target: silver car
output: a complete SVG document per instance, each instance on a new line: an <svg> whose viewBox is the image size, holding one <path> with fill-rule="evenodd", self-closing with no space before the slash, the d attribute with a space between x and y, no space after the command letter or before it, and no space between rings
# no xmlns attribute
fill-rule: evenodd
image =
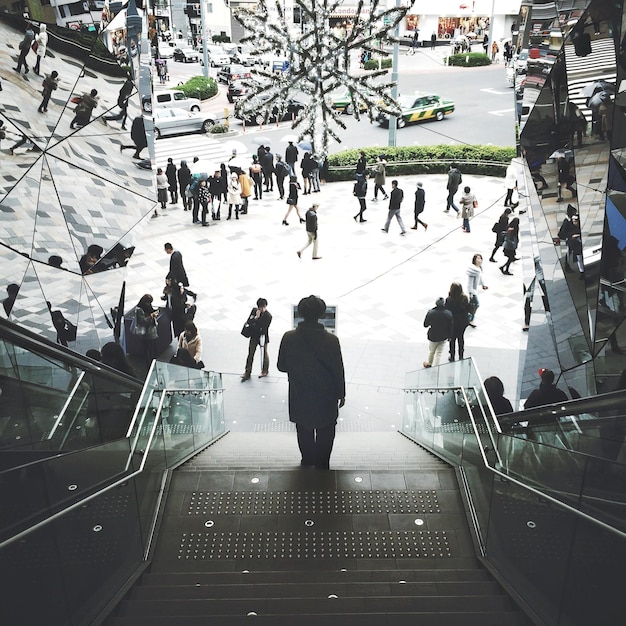
<svg viewBox="0 0 626 626"><path fill-rule="evenodd" d="M201 132L207 133L215 125L216 120L204 114L189 113L180 109L159 109L154 112L154 138L158 139L165 136Z"/></svg>

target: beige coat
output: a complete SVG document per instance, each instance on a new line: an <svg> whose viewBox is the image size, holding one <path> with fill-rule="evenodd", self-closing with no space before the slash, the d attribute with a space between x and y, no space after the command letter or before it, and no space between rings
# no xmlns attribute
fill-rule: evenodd
<svg viewBox="0 0 626 626"><path fill-rule="evenodd" d="M183 348L187 350L190 354L196 363L202 360L202 340L200 335L198 334L192 339L188 341L185 335L185 331L179 335L178 346L179 349Z"/></svg>

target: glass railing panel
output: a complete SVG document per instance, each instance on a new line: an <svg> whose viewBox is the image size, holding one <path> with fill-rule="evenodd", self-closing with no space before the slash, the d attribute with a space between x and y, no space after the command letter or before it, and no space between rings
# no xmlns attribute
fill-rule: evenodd
<svg viewBox="0 0 626 626"><path fill-rule="evenodd" d="M20 540L0 548L0 562L2 566L2 607L2 623L7 625L54 624L72 624L72 618L66 595L61 555L58 547L56 532L52 525L44 525Z"/></svg>
<svg viewBox="0 0 626 626"><path fill-rule="evenodd" d="M224 401L222 388L215 388L211 393L210 399L211 405L211 420L212 436L213 438L225 432ZM213 382L221 386L221 374L219 380Z"/></svg>
<svg viewBox="0 0 626 626"><path fill-rule="evenodd" d="M486 554L491 564L522 597L526 599L547 624L561 623L558 618L560 609L559 602L563 592L563 585L569 566L569 553L574 535L576 523L575 517L559 507L543 501L527 490L506 479L496 478L493 482L489 514L488 532L486 536Z"/></svg>

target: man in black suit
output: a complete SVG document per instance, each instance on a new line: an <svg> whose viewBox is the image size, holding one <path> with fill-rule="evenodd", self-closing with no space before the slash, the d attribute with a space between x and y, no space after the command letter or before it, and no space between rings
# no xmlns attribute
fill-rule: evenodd
<svg viewBox="0 0 626 626"><path fill-rule="evenodd" d="M188 278L183 264L182 255L179 251L175 251L171 243L165 243L164 246L165 252L170 255L170 263L169 272L166 277L171 279L174 284L181 283L185 287L189 286Z"/></svg>

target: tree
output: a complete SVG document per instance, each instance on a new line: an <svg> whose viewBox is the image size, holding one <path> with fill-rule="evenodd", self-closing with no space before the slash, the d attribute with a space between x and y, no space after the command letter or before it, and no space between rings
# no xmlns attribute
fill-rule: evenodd
<svg viewBox="0 0 626 626"><path fill-rule="evenodd" d="M360 120L360 104L364 106L371 122L379 111L398 115L400 108L391 95L392 83L382 80L387 70L368 72L351 72L351 57L362 52L386 56L383 45L397 40L391 34L408 10L404 7L381 10L379 0L368 2L369 14L364 9L364 0L359 0L354 17L352 30L343 34L331 29L329 20L342 4L341 0L295 0L295 5L300 11L303 32L294 33L286 22L283 8L278 0L272 10L267 0L259 0L256 10L240 9L234 15L247 34L241 42L252 44L255 55L275 54L278 49L289 61L289 70L273 73L272 68L252 70L255 83L250 83L251 91L239 102L238 107L242 114L259 116L266 122L277 115L283 116L289 99L304 93L306 105L293 121L292 128L300 128L299 141L309 138L316 154L327 154L330 139L341 141L336 131L337 127L346 128L337 111L333 110L328 95L340 87L348 90L355 116Z"/></svg>

